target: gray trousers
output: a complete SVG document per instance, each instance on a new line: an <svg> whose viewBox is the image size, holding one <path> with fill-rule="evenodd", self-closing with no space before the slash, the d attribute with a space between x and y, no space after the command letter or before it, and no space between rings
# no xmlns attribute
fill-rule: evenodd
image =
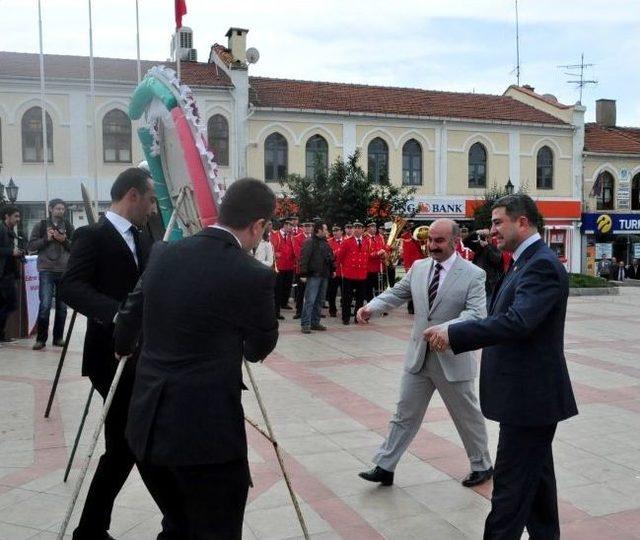
<svg viewBox="0 0 640 540"><path fill-rule="evenodd" d="M423 421L429 403L434 391L438 391L453 421L462 441L471 464L471 470L482 471L490 468L492 464L488 448L488 440L485 422L479 407L473 381L450 382L446 378L437 358L430 355L426 360L420 372L415 374L404 371L401 382L400 395L396 411L390 423L389 434L372 461L385 470L394 471L397 464L417 433Z"/></svg>

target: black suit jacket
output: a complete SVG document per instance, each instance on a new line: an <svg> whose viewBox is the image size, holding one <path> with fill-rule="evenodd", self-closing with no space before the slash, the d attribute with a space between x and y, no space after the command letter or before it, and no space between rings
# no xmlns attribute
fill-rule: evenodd
<svg viewBox="0 0 640 540"><path fill-rule="evenodd" d="M456 353L483 348L480 379L480 399L482 411L485 417L505 424L531 426L552 424L577 414L577 410L564 355L564 331L568 292L568 274L555 254L540 240L529 246L499 284L494 294L488 317L480 321L467 321L451 325L448 329L451 348Z"/></svg>
<svg viewBox="0 0 640 540"><path fill-rule="evenodd" d="M227 232L219 229L208 228L194 236L154 249L147 271L119 314L116 325L116 350L125 353L131 351L142 313L143 346L138 362L126 433L131 448L138 459L158 465L173 466L219 463L246 458L247 450L241 395L242 383L242 357L254 362L264 359L275 347L278 336L278 324L275 317L274 296L275 274L240 248L235 238Z"/></svg>
<svg viewBox="0 0 640 540"><path fill-rule="evenodd" d="M134 287L144 269L149 250L149 242L144 236L140 237L139 269L126 242L108 219L103 218L99 223L79 228L74 234L68 266L63 276L60 291L62 300L72 308L87 317L87 329L85 337L82 370L82 374L104 383L110 383L117 366L113 345L113 320L121 304Z"/></svg>

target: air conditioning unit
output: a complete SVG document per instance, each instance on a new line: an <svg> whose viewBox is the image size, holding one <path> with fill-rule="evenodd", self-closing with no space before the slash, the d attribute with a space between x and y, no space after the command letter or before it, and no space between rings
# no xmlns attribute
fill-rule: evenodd
<svg viewBox="0 0 640 540"><path fill-rule="evenodd" d="M170 50L171 59L175 62L179 56L181 61L188 61L197 62L197 51L193 47L193 32L191 28L187 27L181 27L177 33L172 36L171 43L171 52Z"/></svg>

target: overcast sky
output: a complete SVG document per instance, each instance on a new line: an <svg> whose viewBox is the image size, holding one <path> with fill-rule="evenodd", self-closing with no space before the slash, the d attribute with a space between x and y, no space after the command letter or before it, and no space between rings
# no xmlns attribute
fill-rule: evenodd
<svg viewBox="0 0 640 540"><path fill-rule="evenodd" d="M188 13L182 23L192 28L199 61L206 61L213 42L226 44L225 34L230 25L249 29L248 45L258 48L262 57L249 73L264 76L413 87L428 89L500 94L516 81L515 0L326 0L322 2L301 0L187 0ZM583 104L587 106L587 121L593 121L596 98L617 99L618 125L640 126L640 0L519 0L521 69L521 84L530 83L539 93L552 93L565 103L574 103L580 97L576 88L566 82L570 78L558 65L579 63L582 51L586 62L596 64L585 71L586 78L599 80L597 85L590 85L584 90ZM88 0L42 0L45 53L89 55ZM94 55L99 56L136 58L135 25L135 0L93 0ZM0 51L38 52L37 0L0 0ZM173 0L139 0L142 59L164 60L168 57L170 37L174 27Z"/></svg>

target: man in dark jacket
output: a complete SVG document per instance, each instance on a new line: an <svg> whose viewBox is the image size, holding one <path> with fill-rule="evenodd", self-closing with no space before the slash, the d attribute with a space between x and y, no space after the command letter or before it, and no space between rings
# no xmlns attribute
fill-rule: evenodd
<svg viewBox="0 0 640 540"><path fill-rule="evenodd" d="M84 344L82 374L89 377L93 386L104 399L107 395L117 366L113 345L113 321L120 305L135 285L145 267L149 251L148 242L139 231L155 207L155 194L152 181L148 173L138 168L129 168L120 174L111 188L112 205L98 224L79 228L74 236L68 265L60 286L61 297L69 306L87 317L87 327ZM109 540L108 532L114 501L125 482L135 462L124 436L128 408L136 362L131 361L126 366L105 421L105 452L101 457L89 489L81 517L73 536L74 540Z"/></svg>
<svg viewBox="0 0 640 540"><path fill-rule="evenodd" d="M49 203L49 218L40 222L34 226L29 240L28 251L38 253L37 265L39 273L39 307L37 323L37 335L33 350L39 350L44 348L48 337L49 322L54 293L56 298L53 334L53 346L64 346L63 335L67 309L59 294L59 285L68 262L71 246L70 240L74 230L72 225L64 217L66 210L66 203L60 199L52 199Z"/></svg>
<svg viewBox="0 0 640 540"><path fill-rule="evenodd" d="M485 229L473 232L465 241L465 245L474 251L473 263L484 270L486 274L485 289L487 301L487 305L489 305L495 287L503 273L503 264L502 255L498 248L493 245L489 238L489 231Z"/></svg>
<svg viewBox="0 0 640 540"><path fill-rule="evenodd" d="M484 540L519 540L526 526L530 539L555 540L560 538L556 485L553 462L552 443L558 422L578 414L564 354L564 329L569 288L567 272L556 256L543 241L537 231L540 216L534 201L528 195L518 194L503 197L495 202L492 209L492 231L500 250L513 252L509 269L495 290L487 319L464 321L445 328L431 327L425 332L431 347L440 351L449 346L454 354L482 348L480 383L480 405L485 418L500 422L491 511L486 520Z"/></svg>
<svg viewBox="0 0 640 540"><path fill-rule="evenodd" d="M307 334L312 330L325 331L326 327L320 323L322 306L326 293L329 278L335 275L335 265L334 254L326 239L326 225L316 220L313 226L312 236L305 241L302 247L300 262L300 278L306 286L303 307L301 317L301 332Z"/></svg>
<svg viewBox="0 0 640 540"><path fill-rule="evenodd" d="M20 213L18 208L12 205L8 205L0 208L0 343L14 341L5 335L5 328L8 317L17 307L17 293L16 282L19 277L19 265L24 253L18 246L15 228L20 221Z"/></svg>
<svg viewBox="0 0 640 540"><path fill-rule="evenodd" d="M240 539L244 512L250 481L243 410L241 402L243 357L252 362L263 360L276 346L278 331L274 302L275 273L248 253L259 243L275 207L275 195L263 181L245 178L231 184L221 204L218 224L173 244L159 244L153 251L147 271L119 313L116 323L115 344L117 353L125 355L133 351L141 321L143 342L137 369L127 427L127 439L138 461L143 479L164 514L162 540L195 539Z"/></svg>

